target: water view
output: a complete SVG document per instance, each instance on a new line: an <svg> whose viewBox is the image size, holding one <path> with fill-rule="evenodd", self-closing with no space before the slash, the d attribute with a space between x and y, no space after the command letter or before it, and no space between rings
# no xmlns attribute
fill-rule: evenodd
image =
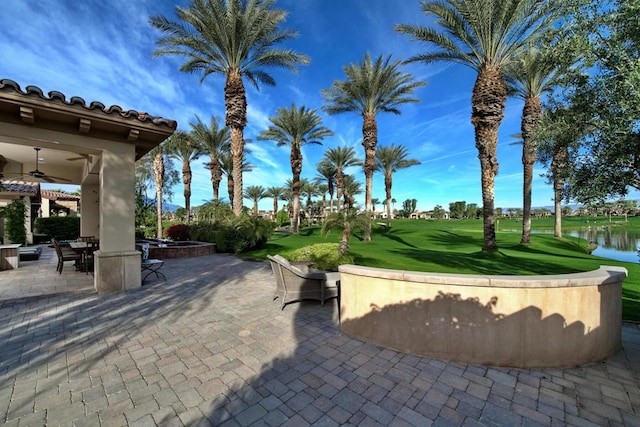
<svg viewBox="0 0 640 427"><path fill-rule="evenodd" d="M638 250L640 246L640 232L619 229L615 227L611 228L607 227L586 227L576 230L568 230L564 231L565 235L579 237L597 243L598 247L592 254L598 256L628 262L638 262Z"/></svg>

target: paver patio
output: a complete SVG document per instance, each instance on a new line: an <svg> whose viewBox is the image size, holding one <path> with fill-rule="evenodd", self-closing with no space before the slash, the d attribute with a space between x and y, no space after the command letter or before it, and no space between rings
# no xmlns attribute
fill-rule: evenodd
<svg viewBox="0 0 640 427"><path fill-rule="evenodd" d="M85 284L72 293L19 298L0 295L0 311L0 421L10 425L172 426L189 425L260 426L407 425L640 425L640 329L634 324L623 325L624 351L602 363L568 369L509 369L457 364L395 352L339 334L336 300L321 307L319 303L290 304L281 312L279 302L272 302L274 283L268 263L247 261L226 254L166 261L163 269L168 281L151 281L139 290L98 296ZM20 274L0 271L0 292L11 273L18 287L28 273L26 269ZM37 281L58 280L54 262ZM84 275L67 266L64 274L71 280Z"/></svg>

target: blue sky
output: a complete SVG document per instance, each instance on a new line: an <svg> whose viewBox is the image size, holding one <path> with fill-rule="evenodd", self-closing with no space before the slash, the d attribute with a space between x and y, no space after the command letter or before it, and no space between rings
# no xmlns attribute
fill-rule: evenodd
<svg viewBox="0 0 640 427"><path fill-rule="evenodd" d="M0 17L0 77L14 80L22 86L35 85L46 91L57 90L66 95L147 112L177 121L179 129L190 130L189 124L198 114L206 123L213 114L224 120L223 75L210 75L201 85L199 75L177 71L184 59L177 57L151 57L160 33L149 25L149 17L157 14L175 18L174 5L186 6L188 1L140 0L136 1L56 0L4 0ZM316 166L326 149L338 146L353 146L360 157L364 156L361 140L361 117L357 114L327 115L320 110L323 100L320 92L337 79L344 79L342 66L362 60L367 51L374 57L392 54L393 58L405 59L426 48L393 31L393 25L401 23L430 24L420 11L418 1L391 2L387 0L279 0L277 6L290 12L285 26L298 32L300 37L284 45L311 57L311 64L300 68L297 74L270 69L277 83L275 87L262 86L259 91L247 83L248 117L245 138L254 139L248 159L256 168L244 176L244 185L281 186L291 175L288 147L277 148L273 142L255 140L256 135L269 126L269 119L279 107L289 107L292 103L318 109L324 120L323 124L335 132L335 136L325 139L322 146L305 146L302 177L313 178L316 174ZM403 106L401 115L378 114L379 146L402 143L421 164L394 174L393 195L399 205L407 198L417 198L419 210L429 210L440 204L447 210L450 202L462 200L481 205L480 169L470 117L470 97L476 73L464 66L411 64L402 69L428 84L415 93L422 102ZM521 146L510 144L519 131L522 102L509 99L499 136L498 155L500 170L495 183L495 206L505 208L522 206L522 179ZM212 198L209 170L203 167L204 158L193 163L192 206ZM543 177L544 166L537 164L534 171L533 206L552 206L552 190ZM383 177L376 173L373 185L373 198L384 199ZM184 205L181 184L174 188L173 203ZM364 182L361 167L348 171ZM273 201L266 199L260 203L260 209L270 209ZM221 195L226 196L226 179L221 185ZM355 199L363 205L363 193Z"/></svg>

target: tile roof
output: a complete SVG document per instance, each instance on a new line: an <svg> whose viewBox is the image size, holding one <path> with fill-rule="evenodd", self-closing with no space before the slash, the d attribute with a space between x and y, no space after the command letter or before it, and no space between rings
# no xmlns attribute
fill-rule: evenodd
<svg viewBox="0 0 640 427"><path fill-rule="evenodd" d="M52 200L70 200L74 201L76 200L80 200L80 196L75 194L64 193L47 190L41 190L41 197Z"/></svg>
<svg viewBox="0 0 640 427"><path fill-rule="evenodd" d="M87 110L100 111L108 115L118 115L124 118L135 118L142 122L149 122L159 126L164 126L175 130L178 122L157 116L152 116L145 112L139 112L135 110L123 110L119 105L114 105L107 107L100 102L94 101L87 105L83 98L76 96L71 97L68 101L63 93L56 91L50 91L46 96L39 87L31 85L27 86L22 90L17 82L9 79L0 79L0 92L5 91L12 91L27 97L37 97L46 101L56 102L57 101L69 106L80 106Z"/></svg>
<svg viewBox="0 0 640 427"><path fill-rule="evenodd" d="M35 196L38 192L39 187L39 183L33 182L18 181L14 181L0 180L0 192L7 193L18 193L26 195L33 195Z"/></svg>

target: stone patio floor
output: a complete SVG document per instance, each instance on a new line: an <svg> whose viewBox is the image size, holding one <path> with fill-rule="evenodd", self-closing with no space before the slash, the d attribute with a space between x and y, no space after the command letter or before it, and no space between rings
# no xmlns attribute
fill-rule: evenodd
<svg viewBox="0 0 640 427"><path fill-rule="evenodd" d="M404 354L340 335L336 300L323 306L314 302L289 304L283 311L277 301L273 302L274 281L268 263L247 261L227 254L167 260L163 269L168 281L150 280L141 289L99 296L92 291L92 278L67 265L62 275L55 273L55 255L44 253L40 263L24 263L19 270L0 272L0 423L13 426L69 425L108 426L175 426L190 425L241 426L326 426L347 425L372 426L487 425L491 426L568 425L640 425L640 329L634 324L623 324L623 351L603 362L569 369L511 369L459 364ZM52 294L66 288L60 283L67 282L69 292Z"/></svg>

